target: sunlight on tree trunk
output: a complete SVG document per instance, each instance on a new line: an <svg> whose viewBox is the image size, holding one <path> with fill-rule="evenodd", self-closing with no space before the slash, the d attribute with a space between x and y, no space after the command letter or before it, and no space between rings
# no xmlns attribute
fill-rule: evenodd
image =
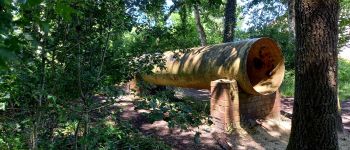
<svg viewBox="0 0 350 150"><path fill-rule="evenodd" d="M198 4L194 4L194 13L196 25L196 27L198 34L201 44L201 46L205 46L207 45L207 41L205 32L201 22L200 15L199 7Z"/></svg>

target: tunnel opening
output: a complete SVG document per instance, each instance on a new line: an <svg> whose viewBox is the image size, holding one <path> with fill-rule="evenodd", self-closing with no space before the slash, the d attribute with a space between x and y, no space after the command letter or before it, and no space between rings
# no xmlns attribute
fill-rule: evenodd
<svg viewBox="0 0 350 150"><path fill-rule="evenodd" d="M266 94L270 94L277 90L282 82L284 75L284 59L281 50L276 43L270 39L262 38L255 42L251 47L248 53L249 53L247 57L246 64L247 73L250 83L256 92L266 95Z"/></svg>

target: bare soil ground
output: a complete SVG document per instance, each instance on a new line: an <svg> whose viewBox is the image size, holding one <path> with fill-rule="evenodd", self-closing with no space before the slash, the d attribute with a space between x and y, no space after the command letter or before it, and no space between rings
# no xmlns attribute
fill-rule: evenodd
<svg viewBox="0 0 350 150"><path fill-rule="evenodd" d="M290 132L291 122L290 118L292 113L293 98L283 98L281 112L283 115L281 121L262 121L254 126L246 128L233 129L230 135L213 133L209 125L203 125L198 128L191 128L186 131L182 131L178 128L170 129L165 121L157 121L153 123L149 123L141 114L143 112L148 112L144 110L135 111L134 101L135 97L128 95L120 98L122 99L116 104L124 109L122 116L122 118L128 120L145 135L150 135L158 137L164 141L174 149L239 149L237 150L254 149L260 150L267 149L285 149L287 145ZM339 141L340 149L346 150L350 149L350 100L342 102L342 117L345 130L344 133L339 135ZM209 91L205 90L181 89L176 89L176 97L182 97L189 96L201 101L209 101ZM194 139L195 132L200 132L200 144L195 144Z"/></svg>

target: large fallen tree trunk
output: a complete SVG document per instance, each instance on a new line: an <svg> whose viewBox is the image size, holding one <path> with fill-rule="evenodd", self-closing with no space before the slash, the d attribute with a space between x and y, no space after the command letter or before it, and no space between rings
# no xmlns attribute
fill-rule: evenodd
<svg viewBox="0 0 350 150"><path fill-rule="evenodd" d="M183 87L205 89L209 89L211 81L219 79L236 79L240 87L247 93L257 95L264 95L273 93L278 89L282 82L285 68L284 65L284 59L281 50L275 41L269 38L257 38L255 39L245 40L243 41L226 43L189 49L180 51L168 51L164 53L164 59L166 60L165 69L161 69L160 67L154 67L152 75L142 75L143 79L148 82L159 85L165 85Z"/></svg>

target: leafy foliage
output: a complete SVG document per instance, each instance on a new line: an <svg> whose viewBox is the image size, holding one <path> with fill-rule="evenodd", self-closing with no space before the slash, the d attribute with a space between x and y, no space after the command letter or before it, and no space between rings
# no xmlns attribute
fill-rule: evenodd
<svg viewBox="0 0 350 150"><path fill-rule="evenodd" d="M350 69L350 63L348 60L340 59L339 60L338 78L339 86L339 99L342 100L348 100L350 97L350 95L348 91L350 90L350 77L349 73ZM294 71L292 70L287 70L287 72L285 74L284 81L281 87L281 91L284 96L293 97L294 95L294 90L295 82Z"/></svg>
<svg viewBox="0 0 350 150"><path fill-rule="evenodd" d="M341 48L345 46L348 48L349 48L350 32L350 26L349 28L350 22L350 1L348 0L341 0L340 3L341 9L340 13L339 26L339 42L338 47Z"/></svg>
<svg viewBox="0 0 350 150"><path fill-rule="evenodd" d="M13 17L12 11L16 10L14 6L12 4L10 0L1 0L0 3L0 53L0 69L6 68L7 67L6 62L8 60L13 60L15 56L14 54L14 50L17 50L19 45L17 44L18 40L16 37L11 34L14 32L14 23L12 19Z"/></svg>
<svg viewBox="0 0 350 150"><path fill-rule="evenodd" d="M294 96L295 80L295 74L293 70L287 70L285 73L284 80L281 86L281 91L282 95L289 97L293 97Z"/></svg>
<svg viewBox="0 0 350 150"><path fill-rule="evenodd" d="M129 69L129 67L138 68L147 68L142 66L143 62L129 63L135 56L139 55L140 51L127 51L118 45L126 43L123 35L131 30L134 23L129 15L125 13L125 6L123 1L96 1L92 2L70 1L34 1L10 3L1 3L10 11L6 15L11 24L1 24L7 27L2 30L1 50L5 48L13 49L17 57L17 61L7 62L9 69L1 70L0 83L0 101L5 107L5 111L1 112L1 138L1 147L9 149L29 147L33 149L43 148L47 145L55 147L72 145L68 143L62 145L62 142L73 142L77 147L88 148L93 145L105 144L103 137L94 141L86 140L100 132L113 132L106 129L119 130L124 133L123 138L130 139L128 131L124 128L99 126L100 122L94 119L94 110L115 101L108 97L105 103L101 104L96 102L95 94L98 93L110 97L119 95L113 86L114 83L129 79L137 70ZM129 144L125 140L120 145ZM0 56L7 56L2 52Z"/></svg>
<svg viewBox="0 0 350 150"><path fill-rule="evenodd" d="M350 77L349 73L350 69L350 62L348 60L340 59L339 60L339 68L338 72L339 90L339 96L340 100L346 100L350 98L350 92L349 94L350 86Z"/></svg>
<svg viewBox="0 0 350 150"><path fill-rule="evenodd" d="M138 105L137 109L143 109L150 110L149 114L144 115L149 118L149 120L153 122L156 121L163 120L167 121L170 128L179 127L184 130L186 130L190 127L197 127L202 124L207 123L212 124L209 115L209 105L210 104L194 100L191 98L177 99L179 98L174 97L175 92L168 90L158 92L154 95L147 96L138 101Z"/></svg>
<svg viewBox="0 0 350 150"><path fill-rule="evenodd" d="M198 5L200 9L200 15L204 29L208 36L208 44L214 44L222 41L224 7L225 1L217 0L172 0L172 4L164 0L109 0L93 1L71 0L0 0L0 149L49 149L64 148L99 149L170 149L164 143L156 141L153 137L143 136L135 130L129 124L122 121L118 113L122 109L111 109L111 105L118 101L117 97L123 92L114 85L126 82L140 74L150 72L154 64L160 65L164 64L160 54L166 50L184 49L200 45L192 12L194 5ZM294 75L292 71L294 67L294 45L290 38L286 10L286 1L270 0L266 1L252 0L237 8L238 27L235 33L236 40L265 36L275 39L280 45L285 56L287 71L282 88L283 94L292 96L294 80ZM185 129L198 126L204 123L210 123L208 104L194 101L189 98L179 99L173 97L174 92L164 91L144 96L139 102L138 108L150 110L148 117L151 121L160 120L166 120L170 127L178 127ZM349 22L349 5L348 0L341 0L342 9L340 23L340 46L346 45L349 38L348 34ZM341 60L339 74L340 87L339 92L342 99L348 98L348 62ZM247 16L252 18L246 24L242 19ZM199 134L195 134L196 141L199 141Z"/></svg>

